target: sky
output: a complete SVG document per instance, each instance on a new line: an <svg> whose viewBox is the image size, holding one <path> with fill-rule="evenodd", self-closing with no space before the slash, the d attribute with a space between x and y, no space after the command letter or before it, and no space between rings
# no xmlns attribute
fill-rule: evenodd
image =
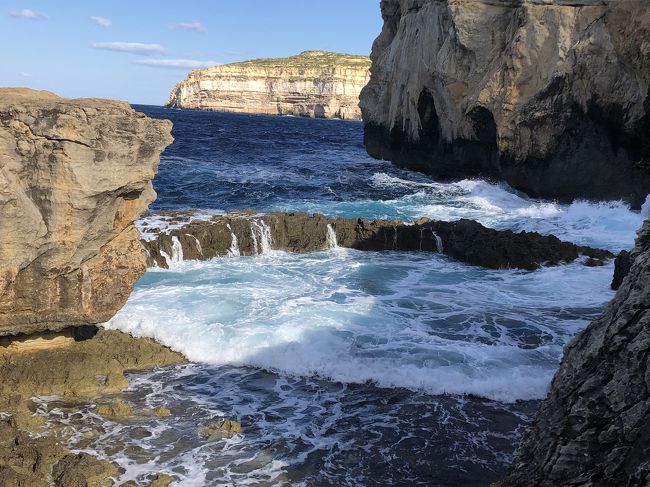
<svg viewBox="0 0 650 487"><path fill-rule="evenodd" d="M140 0L0 0L0 86L19 86L48 90L66 97L97 97L119 99L132 103L162 105L174 85L193 68L263 57L284 57L306 50L323 50L368 55L374 39L381 30L379 0Z"/></svg>

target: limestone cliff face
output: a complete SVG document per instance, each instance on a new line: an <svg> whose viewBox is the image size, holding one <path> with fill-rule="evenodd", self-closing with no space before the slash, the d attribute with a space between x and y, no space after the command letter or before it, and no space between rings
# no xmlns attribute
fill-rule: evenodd
<svg viewBox="0 0 650 487"><path fill-rule="evenodd" d="M530 194L567 200L577 197L611 199L626 198L638 207L650 190L650 15L647 0L381 0L384 28L372 47L371 81L361 94L361 106L366 127L366 145L370 154L444 178L480 176L501 179Z"/></svg>
<svg viewBox="0 0 650 487"><path fill-rule="evenodd" d="M139 234L132 223L155 197L151 182L157 170L160 153L171 141L171 122L152 120L133 110L126 103L92 99L67 100L46 92L0 88L0 335L56 330L75 325L103 322L111 318L127 299L135 282L146 269L146 261Z"/></svg>
<svg viewBox="0 0 650 487"><path fill-rule="evenodd" d="M502 486L551 486L564 485L643 486L650 485L650 221L646 221L639 233L635 250L631 253L632 267L615 297L601 317L593 322L567 346L561 366L553 381L551 390L531 428L525 435L508 477Z"/></svg>
<svg viewBox="0 0 650 487"><path fill-rule="evenodd" d="M168 107L184 108L217 111L277 115L289 115L322 118L360 119L359 93L369 80L370 60L366 57L316 51L306 51L296 56L276 59L262 59L219 66L191 72L187 79L177 84L172 91L167 102Z"/></svg>

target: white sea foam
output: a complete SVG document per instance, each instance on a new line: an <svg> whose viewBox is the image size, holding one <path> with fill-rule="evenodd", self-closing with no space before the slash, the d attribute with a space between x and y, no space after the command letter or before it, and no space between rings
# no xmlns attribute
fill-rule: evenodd
<svg viewBox="0 0 650 487"><path fill-rule="evenodd" d="M494 184L479 180L465 180L453 183L442 183L402 179L383 173L375 173L371 179L371 184L378 189L387 189L401 188L406 194L392 199L333 202L310 202L294 205L290 208L278 206L273 208L320 212L333 216L399 219L410 221L422 216L449 221L465 218L473 219L493 228L520 231L535 231L545 234L553 234L562 239L580 244L601 247L615 251L632 248L636 230L641 226L645 214L650 213L650 202L642 212L631 211L628 205L620 201L604 202L577 201L571 204L561 204L556 202L529 198L504 184Z"/></svg>
<svg viewBox="0 0 650 487"><path fill-rule="evenodd" d="M170 214L153 213L136 221L135 224L144 240L152 240L156 238L159 233L168 233L173 230L182 228L190 222L197 220L206 220L211 218L212 216L224 214L222 210L194 210L186 213L182 216L179 214Z"/></svg>
<svg viewBox="0 0 650 487"><path fill-rule="evenodd" d="M247 365L296 376L315 376L351 383L371 382L383 387L404 387L433 393L467 393L504 401L543 398L567 340L600 311L602 304L612 296L607 287L612 267L588 268L578 264L543 269L534 273L515 271L490 271L458 264L434 254L364 253L349 250L302 255L274 253L257 257L179 263L170 271L149 271L126 305L106 326L141 336L149 336L185 354L190 360L217 365Z"/></svg>

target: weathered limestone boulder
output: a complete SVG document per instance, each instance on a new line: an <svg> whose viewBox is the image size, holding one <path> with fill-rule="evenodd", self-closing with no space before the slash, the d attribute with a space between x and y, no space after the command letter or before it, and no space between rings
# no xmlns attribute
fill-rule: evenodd
<svg viewBox="0 0 650 487"><path fill-rule="evenodd" d="M62 329L66 327L107 321L126 301L136 281L146 269L146 260L138 232L132 223L155 197L151 182L156 173L161 151L172 141L170 122L149 119L122 102L88 99L71 100L60 98L51 93L20 89L0 89L0 303L0 336L4 335Z"/></svg>
<svg viewBox="0 0 650 487"><path fill-rule="evenodd" d="M144 228L149 264L167 268L170 262L184 260L207 260L218 256L255 255L271 250L298 252L319 251L337 246L368 251L427 251L444 253L452 258L472 264L495 269L512 268L534 270L544 265L554 265L573 261L582 256L589 256L589 265L600 265L614 256L609 251L574 245L551 235L547 236L532 232L500 231L488 228L475 221L465 219L452 222L438 221L422 218L410 224L399 221L331 218L318 214L272 212L265 214L230 214L215 216L208 220L197 220L165 233ZM174 212L160 212L158 216L177 223L190 215Z"/></svg>
<svg viewBox="0 0 650 487"><path fill-rule="evenodd" d="M305 116L315 118L337 118L360 121L359 94L369 79L370 60L366 57L319 51L306 51L298 55L286 58L258 59L192 71L187 78L174 87L167 102L168 107L257 114Z"/></svg>
<svg viewBox="0 0 650 487"><path fill-rule="evenodd" d="M562 485L643 486L650 485L650 221L646 221L640 232L631 258L632 266L616 295L600 318L596 319L566 347L561 366L552 383L551 390L532 426L523 439L508 476L501 486L555 486Z"/></svg>
<svg viewBox="0 0 650 487"><path fill-rule="evenodd" d="M626 199L638 208L650 191L650 13L647 0L381 0L384 28L373 45L371 79L361 96L367 151L372 155L443 178L485 177L503 180L530 195L568 200L579 197L602 199Z"/></svg>

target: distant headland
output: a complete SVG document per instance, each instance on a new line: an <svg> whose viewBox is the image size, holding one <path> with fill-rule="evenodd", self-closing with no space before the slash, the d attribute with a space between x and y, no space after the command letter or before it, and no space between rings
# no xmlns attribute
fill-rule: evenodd
<svg viewBox="0 0 650 487"><path fill-rule="evenodd" d="M297 55L285 58L273 58L257 59L192 71L187 78L174 87L166 104L168 107L206 110L213 111L277 115L287 115L317 118L338 118L348 120L360 120L359 93L369 80L370 61L369 57L320 51L305 51Z"/></svg>

